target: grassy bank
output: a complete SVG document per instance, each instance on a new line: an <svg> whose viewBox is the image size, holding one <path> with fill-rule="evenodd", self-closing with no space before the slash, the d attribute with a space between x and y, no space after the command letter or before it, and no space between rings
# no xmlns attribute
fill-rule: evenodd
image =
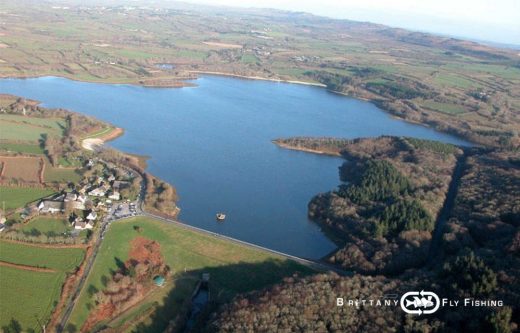
<svg viewBox="0 0 520 333"><path fill-rule="evenodd" d="M123 314L123 320L113 320L109 325L115 327L134 319L144 312L151 312L144 321L139 323L142 330L152 332L161 331L167 323L181 311L185 300L189 298L198 279L202 272L209 272L211 276L212 293L222 300L228 299L237 293L257 289L274 283L297 272L305 274L310 272L307 268L269 253L230 242L152 219L139 217L117 222L112 225L106 235L93 268L71 316L68 327L78 329L82 326L93 306L92 294L104 288L104 283L118 267L117 263L127 259L131 240L139 235L157 241L161 247L161 252L173 273L163 288L156 288L139 305Z"/></svg>

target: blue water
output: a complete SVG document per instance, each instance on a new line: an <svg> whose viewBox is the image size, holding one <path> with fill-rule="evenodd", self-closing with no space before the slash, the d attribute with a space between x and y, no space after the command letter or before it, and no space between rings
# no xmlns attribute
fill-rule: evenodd
<svg viewBox="0 0 520 333"><path fill-rule="evenodd" d="M293 136L328 136L349 138L388 135L413 136L464 145L462 140L419 126L394 119L370 103L337 95L317 87L207 76L195 81L198 87L176 89L150 88L128 85L115 85L84 83L53 77L30 79L0 79L0 92L18 95L42 101L44 106L66 108L96 117L125 129L125 135L109 144L126 152L150 156L149 171L174 185L180 197L181 221L192 225L301 257L318 258L333 250L335 246L322 232L319 226L307 219L307 203L315 194L333 189L339 183L338 174L341 159L282 149L271 143L271 139ZM215 222L215 214L221 211L228 215L225 222Z"/></svg>

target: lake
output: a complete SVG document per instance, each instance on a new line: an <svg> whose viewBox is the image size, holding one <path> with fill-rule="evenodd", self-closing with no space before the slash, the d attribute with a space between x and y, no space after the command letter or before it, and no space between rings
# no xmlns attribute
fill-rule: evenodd
<svg viewBox="0 0 520 333"><path fill-rule="evenodd" d="M125 129L125 134L109 145L126 152L150 156L148 170L153 174L169 182L177 188L181 210L180 220L191 225L301 257L320 258L333 250L335 246L323 233L318 225L307 219L307 204L315 194L333 189L339 184L338 171L343 159L282 149L271 143L274 138L297 136L326 136L350 138L386 135L411 136L465 145L463 140L420 126L397 120L370 103L338 95L317 87L262 81L245 80L212 76L205 76L195 81L197 87L168 89L164 88L148 88L130 85L93 84L52 77L0 80L0 92L13 94L42 101L43 106L65 108L93 116ZM226 222L216 222L215 214L222 211L227 214Z"/></svg>

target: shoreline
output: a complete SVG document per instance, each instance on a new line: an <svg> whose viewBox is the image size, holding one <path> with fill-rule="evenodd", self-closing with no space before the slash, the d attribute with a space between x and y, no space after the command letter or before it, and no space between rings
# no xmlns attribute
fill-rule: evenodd
<svg viewBox="0 0 520 333"><path fill-rule="evenodd" d="M453 136L459 139L466 141L472 145L480 146L482 143L477 142L464 135L457 134L447 130L443 130L427 122L423 122L416 120L409 119L399 116L388 110L378 105L376 99L352 95L338 91L328 89L325 84L293 80L287 80L268 78L257 76L251 76L228 73L224 72L191 70L186 72L195 74L213 76L219 76L250 80L255 80L271 82L294 84L323 88L329 92L341 96L355 99L371 103L394 119L403 121L412 124L421 126L432 129L438 132ZM148 88L192 88L198 86L195 84L186 83L180 86L176 85L169 86L165 85L146 85L142 80L138 80L130 82L119 82L114 80L104 81L99 81L79 79L71 76L59 75L30 75L24 76L14 75L12 76L9 75L5 76L0 76L0 79L28 79L33 78L56 77L68 79L73 81L80 82L103 84L130 85ZM190 80L198 80L199 76L192 78L188 77L178 78L179 82L184 82ZM94 142L87 145L90 147L99 143Z"/></svg>
<svg viewBox="0 0 520 333"><path fill-rule="evenodd" d="M124 129L119 127L115 127L108 133L99 137L93 138L88 138L82 139L81 143L81 147L86 150L91 151L97 151L101 149L106 142L114 140L118 138L124 134Z"/></svg>
<svg viewBox="0 0 520 333"><path fill-rule="evenodd" d="M188 71L191 73L206 75L222 76L243 79L254 80L274 82L283 83L296 84L310 86L321 87L326 88L326 84L310 82L294 80L285 80L281 79L267 78L259 76L251 76L235 74L222 72L206 71Z"/></svg>
<svg viewBox="0 0 520 333"><path fill-rule="evenodd" d="M164 85L158 84L147 84L147 82L137 78L135 80L125 81L118 81L115 79L102 80L104 79L97 80L81 79L74 76L70 76L50 73L45 74L23 75L0 75L0 79L38 79L48 77L62 78L77 82L90 83L100 84L121 85L126 85L137 86L145 88L183 88L196 87L196 85L185 81L194 80L198 78L184 77L177 78L169 77L165 77L156 81L161 81L175 80L176 84L169 84ZM150 79L151 82L154 79Z"/></svg>
<svg viewBox="0 0 520 333"><path fill-rule="evenodd" d="M281 148L297 151L316 154L329 156L338 157L342 157L342 156L339 152L335 153L322 150L318 150L309 148L292 146L287 144L277 142L273 139L272 143Z"/></svg>

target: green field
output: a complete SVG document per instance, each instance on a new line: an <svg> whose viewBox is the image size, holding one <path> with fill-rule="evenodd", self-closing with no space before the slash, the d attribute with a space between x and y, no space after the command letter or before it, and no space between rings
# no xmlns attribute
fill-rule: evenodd
<svg viewBox="0 0 520 333"><path fill-rule="evenodd" d="M29 246L17 243L11 243L0 241L0 261L55 270L55 272L46 272L32 271L19 268L0 266L0 327L6 326L13 318L19 322L25 332L31 329L39 331L42 323L46 323L59 297L66 274L79 266L84 256L84 250L75 248L49 248Z"/></svg>
<svg viewBox="0 0 520 333"><path fill-rule="evenodd" d="M463 107L455 104L443 103L428 100L421 103L424 107L440 112L448 114L456 115L465 113L465 111Z"/></svg>
<svg viewBox="0 0 520 333"><path fill-rule="evenodd" d="M0 117L0 140L19 140L36 142L42 138L42 135L61 137L62 135L65 124L62 119L54 118L43 118L27 117L19 115L2 114Z"/></svg>
<svg viewBox="0 0 520 333"><path fill-rule="evenodd" d="M62 234L68 231L72 230L71 224L63 219L52 218L42 217L38 217L31 220L22 227L22 231L26 232L30 232L34 229L43 234L50 234L52 233L57 234Z"/></svg>
<svg viewBox="0 0 520 333"><path fill-rule="evenodd" d="M21 143L4 142L0 142L0 150L4 150L10 152L20 153L37 154L44 154L44 150L41 148L39 144Z"/></svg>
<svg viewBox="0 0 520 333"><path fill-rule="evenodd" d="M3 209L3 205L5 205L5 209L8 210L19 208L24 206L28 203L49 195L55 192L51 189L37 188L28 188L12 187L0 186L0 205Z"/></svg>
<svg viewBox="0 0 520 333"><path fill-rule="evenodd" d="M80 265L84 255L84 250L80 248L51 248L30 246L19 243L13 243L2 241L0 241L0 260L3 261L16 264L32 266L62 271L69 271Z"/></svg>
<svg viewBox="0 0 520 333"><path fill-rule="evenodd" d="M77 169L52 167L48 163L44 172L44 178L45 182L50 183L55 182L59 183L72 182L79 182L81 179L81 175L77 171Z"/></svg>
<svg viewBox="0 0 520 333"><path fill-rule="evenodd" d="M111 276L111 271L117 270L116 259L126 261L131 240L138 235L155 240L160 243L163 256L174 273L173 278L169 280L165 287L157 290L122 320L116 320L111 324L116 326L120 323L151 307L157 307L154 315L149 317L143 325L147 327L146 331L153 332L163 331L164 325L178 313L184 301L192 292L197 279L202 272L210 272L212 292L222 299L228 299L239 292L246 292L272 284L296 272L309 273L308 269L300 265L260 250L253 249L204 234L199 233L174 225L161 222L147 218L133 218L112 224L105 237L94 266L68 323L79 329L87 317L92 306L92 291L103 290L103 281ZM138 225L141 229L140 234L133 229Z"/></svg>
<svg viewBox="0 0 520 333"><path fill-rule="evenodd" d="M58 299L60 294L61 286L65 278L65 274L61 272L54 273L29 271L16 268L0 266L0 327L7 325L12 318L18 321L24 330L33 329L38 332L41 327L38 321L45 322L49 318L55 303Z"/></svg>

